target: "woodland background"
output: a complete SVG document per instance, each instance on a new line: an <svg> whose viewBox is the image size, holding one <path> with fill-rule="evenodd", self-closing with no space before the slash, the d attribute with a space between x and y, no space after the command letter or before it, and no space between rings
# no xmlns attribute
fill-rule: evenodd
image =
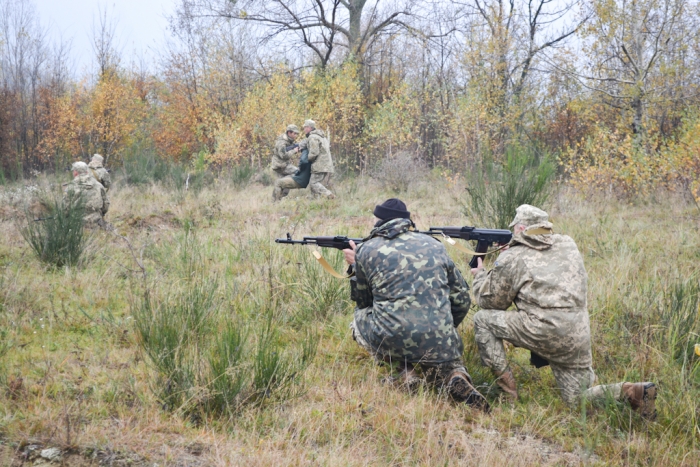
<svg viewBox="0 0 700 467"><path fill-rule="evenodd" d="M271 144L286 125L312 118L330 133L334 155L341 174L365 173L399 153L409 153L424 164L460 172L472 170L485 160L500 161L511 149L526 148L535 155L558 159L560 174L579 187L600 188L628 197L663 187L681 191L696 201L700 194L700 122L698 112L700 65L700 6L695 0L414 0L182 0L170 21L171 40L156 63L123 60L114 22L105 8L93 25L94 69L80 76L72 68L70 42L50 43L31 0L0 0L0 181L67 169L71 162L100 152L113 170L142 155L186 165L194 171L247 166L258 171L268 165Z"/></svg>

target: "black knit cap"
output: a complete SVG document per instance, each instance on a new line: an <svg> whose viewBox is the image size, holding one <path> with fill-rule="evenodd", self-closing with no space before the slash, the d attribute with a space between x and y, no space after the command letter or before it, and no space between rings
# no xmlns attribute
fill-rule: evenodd
<svg viewBox="0 0 700 467"><path fill-rule="evenodd" d="M406 205L400 200L396 198L390 198L380 205L375 206L373 214L378 218L384 221L400 218L410 219L410 213L407 209Z"/></svg>

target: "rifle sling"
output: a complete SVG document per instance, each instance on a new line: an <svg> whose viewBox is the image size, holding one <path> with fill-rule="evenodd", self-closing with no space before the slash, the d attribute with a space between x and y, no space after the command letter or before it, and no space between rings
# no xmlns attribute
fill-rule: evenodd
<svg viewBox="0 0 700 467"><path fill-rule="evenodd" d="M339 279L345 279L351 277L349 276L343 275L334 270L334 269L325 259L319 251L313 250L312 253L316 259L321 265L323 269L331 275Z"/></svg>

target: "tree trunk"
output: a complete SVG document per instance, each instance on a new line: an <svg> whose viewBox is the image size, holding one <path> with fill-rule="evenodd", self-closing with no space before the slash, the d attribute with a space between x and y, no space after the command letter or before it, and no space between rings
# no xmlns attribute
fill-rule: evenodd
<svg viewBox="0 0 700 467"><path fill-rule="evenodd" d="M362 13L367 0L348 0L346 6L349 13L349 35L348 39L349 55L359 59L361 55L362 40Z"/></svg>

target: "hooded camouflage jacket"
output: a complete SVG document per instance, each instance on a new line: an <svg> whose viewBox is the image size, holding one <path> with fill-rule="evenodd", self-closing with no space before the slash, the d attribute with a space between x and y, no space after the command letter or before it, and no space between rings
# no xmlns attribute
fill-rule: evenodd
<svg viewBox="0 0 700 467"><path fill-rule="evenodd" d="M411 221L407 219L394 219L374 229L367 240L358 247L356 255L356 300L355 323L361 335L381 357L389 357L416 363L435 364L462 358L463 345L456 328L466 316L471 303L468 286L441 243L429 236L410 231Z"/></svg>
<svg viewBox="0 0 700 467"><path fill-rule="evenodd" d="M274 170L283 170L291 163L290 161L295 154L294 150L286 152L285 148L294 145L294 140L288 137L285 132L277 137L273 153L271 168Z"/></svg>
<svg viewBox="0 0 700 467"><path fill-rule="evenodd" d="M109 173L103 166L101 163L95 161L91 161L88 165L90 172L100 184L102 184L105 190L105 191L109 191L111 184L111 177Z"/></svg>
<svg viewBox="0 0 700 467"><path fill-rule="evenodd" d="M100 221L109 209L109 202L104 187L90 174L81 174L73 179L73 181L67 186L66 191L72 191L81 194L85 201L85 221L89 223Z"/></svg>
<svg viewBox="0 0 700 467"><path fill-rule="evenodd" d="M312 163L311 173L334 173L334 166L330 150L330 143L324 132L318 129L312 130L304 142L309 150L308 160Z"/></svg>
<svg viewBox="0 0 700 467"><path fill-rule="evenodd" d="M473 291L476 302L482 309L506 310L513 302L519 312L527 314L526 326L521 331L532 343L532 347L545 359L564 366L586 368L592 365L589 316L587 309L587 275L582 258L573 239L568 236L555 234L530 236L515 234L512 247L501 253L490 272L483 271L476 275L473 284Z"/></svg>

